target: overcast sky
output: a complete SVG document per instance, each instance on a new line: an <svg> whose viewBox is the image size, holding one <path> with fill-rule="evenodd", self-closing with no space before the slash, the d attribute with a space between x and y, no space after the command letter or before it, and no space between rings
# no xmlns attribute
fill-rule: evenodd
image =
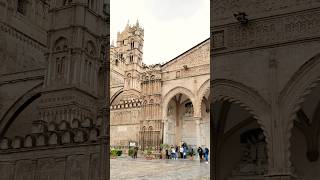
<svg viewBox="0 0 320 180"><path fill-rule="evenodd" d="M143 62L147 64L164 63L174 58L194 46L206 39L209 38L210 32L210 0L110 0L111 26L111 41L116 42L116 36L118 31L122 31L125 27L129 19L129 24L135 24L138 18L140 24L144 29L144 49Z"/></svg>

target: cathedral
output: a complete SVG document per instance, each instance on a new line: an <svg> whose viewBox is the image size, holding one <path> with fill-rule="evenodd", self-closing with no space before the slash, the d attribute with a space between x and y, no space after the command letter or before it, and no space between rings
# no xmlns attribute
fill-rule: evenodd
<svg viewBox="0 0 320 180"><path fill-rule="evenodd" d="M138 21L133 25L128 24L122 32L118 32L117 37L116 44L111 46L110 54L111 84L110 96L111 100L110 115L110 145L114 147L123 148L127 148L131 145L139 146L141 149L150 148L159 148L161 144L176 145L180 145L184 143L194 147L203 146L209 147L210 141L209 118L209 105L208 100L209 94L210 72L209 39L205 40L173 59L163 64L156 64L147 66L143 61L144 30Z"/></svg>

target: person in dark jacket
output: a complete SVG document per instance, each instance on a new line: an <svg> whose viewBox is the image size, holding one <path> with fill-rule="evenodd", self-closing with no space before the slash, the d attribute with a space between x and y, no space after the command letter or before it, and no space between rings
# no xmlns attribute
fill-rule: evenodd
<svg viewBox="0 0 320 180"><path fill-rule="evenodd" d="M208 164L209 150L206 146L204 154L207 165Z"/></svg>
<svg viewBox="0 0 320 180"><path fill-rule="evenodd" d="M197 149L199 155L200 161L203 159L203 149L200 147L198 147L198 151Z"/></svg>

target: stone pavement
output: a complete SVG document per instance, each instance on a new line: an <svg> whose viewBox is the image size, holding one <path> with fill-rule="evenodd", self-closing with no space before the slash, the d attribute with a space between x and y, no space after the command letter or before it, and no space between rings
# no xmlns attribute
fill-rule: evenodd
<svg viewBox="0 0 320 180"><path fill-rule="evenodd" d="M210 169L210 165L205 163L201 163L197 160L157 160L147 160L140 158L136 159L126 158L120 158L116 159L110 159L111 169L111 180L173 180L209 180Z"/></svg>

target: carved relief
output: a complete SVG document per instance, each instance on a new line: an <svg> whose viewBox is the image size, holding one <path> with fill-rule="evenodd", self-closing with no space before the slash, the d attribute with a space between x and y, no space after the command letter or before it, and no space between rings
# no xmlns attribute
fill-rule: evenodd
<svg viewBox="0 0 320 180"><path fill-rule="evenodd" d="M264 135L262 130L260 129L252 129L241 134L240 140L242 151L242 155L240 163L237 166L233 172L233 176L244 176L261 175L265 174L267 170L267 158L266 143Z"/></svg>

